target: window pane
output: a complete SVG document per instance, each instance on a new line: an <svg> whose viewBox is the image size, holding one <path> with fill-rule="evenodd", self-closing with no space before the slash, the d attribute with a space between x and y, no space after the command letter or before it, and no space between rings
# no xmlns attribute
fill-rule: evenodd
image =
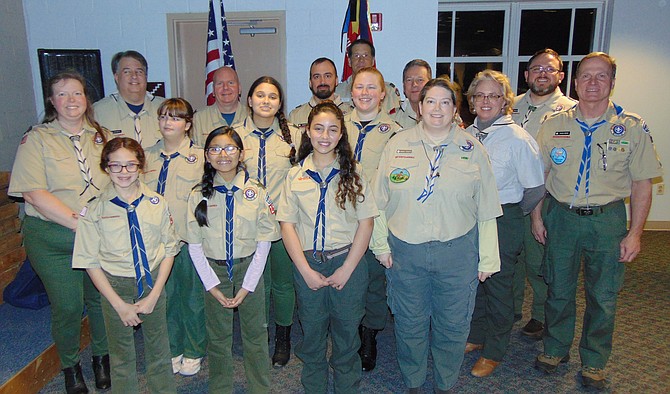
<svg viewBox="0 0 670 394"><path fill-rule="evenodd" d="M521 14L521 19L519 49L519 55L532 55L537 51L544 48L551 48L560 53L568 53L568 49L571 17L572 9L548 9L546 10L524 10Z"/></svg>
<svg viewBox="0 0 670 394"><path fill-rule="evenodd" d="M450 74L451 70L450 63L438 63L436 66L435 78L436 77L446 76L450 78Z"/></svg>
<svg viewBox="0 0 670 394"><path fill-rule="evenodd" d="M594 35L596 19L596 9L576 9L572 53L574 55L585 55L591 52L593 48Z"/></svg>
<svg viewBox="0 0 670 394"><path fill-rule="evenodd" d="M466 126L473 123L475 115L471 114L465 95L470 84L474 78L477 72L487 69L490 69L502 72L502 63L456 63L454 66L454 81L460 85L462 89L462 99L459 111Z"/></svg>
<svg viewBox="0 0 670 394"><path fill-rule="evenodd" d="M438 15L438 25L437 48L437 57L451 57L451 49L452 25L453 17L452 19L453 12L439 12Z"/></svg>
<svg viewBox="0 0 670 394"><path fill-rule="evenodd" d="M505 11L484 11L482 12L456 12L456 19L455 42L455 51L454 56L502 56Z"/></svg>

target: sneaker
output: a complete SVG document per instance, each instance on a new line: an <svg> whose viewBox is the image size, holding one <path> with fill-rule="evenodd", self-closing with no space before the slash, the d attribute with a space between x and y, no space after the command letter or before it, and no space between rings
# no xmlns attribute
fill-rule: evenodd
<svg viewBox="0 0 670 394"><path fill-rule="evenodd" d="M598 368L583 366L581 371L582 379L582 385L595 388L599 390L604 389L606 385L606 376L604 370Z"/></svg>
<svg viewBox="0 0 670 394"><path fill-rule="evenodd" d="M535 319L531 319L522 329L522 334L529 337L536 339L541 339L544 331L544 326L542 322Z"/></svg>
<svg viewBox="0 0 670 394"><path fill-rule="evenodd" d="M183 354L180 355L175 357L171 357L173 375L174 374L176 374L180 372L182 366Z"/></svg>
<svg viewBox="0 0 670 394"><path fill-rule="evenodd" d="M183 358L181 368L179 372L182 376L191 376L196 374L200 371L201 367L201 358L193 359L187 358Z"/></svg>
<svg viewBox="0 0 670 394"><path fill-rule="evenodd" d="M569 354L564 357L556 356L551 356L543 353L538 355L535 362L535 368L541 370L547 374L555 372L559 364L568 362L570 358Z"/></svg>

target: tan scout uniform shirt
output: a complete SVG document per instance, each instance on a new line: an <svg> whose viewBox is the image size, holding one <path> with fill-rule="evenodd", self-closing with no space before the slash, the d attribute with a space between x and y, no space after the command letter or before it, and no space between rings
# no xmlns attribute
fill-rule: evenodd
<svg viewBox="0 0 670 394"><path fill-rule="evenodd" d="M100 189L90 186L80 195L84 191L86 184L82 176L72 141L63 133L63 129L57 121L35 126L25 134L18 148L13 168L9 189L9 196L21 197L22 193L40 190L48 191L75 212L80 212L89 200L100 193L101 189L109 183L109 176L99 168L100 159L103 146L103 142L92 127L85 125L80 138L80 143L89 166L94 185ZM48 221L45 217L38 212L32 205L25 203L26 215L35 217ZM112 138L107 133L107 139Z"/></svg>
<svg viewBox="0 0 670 394"><path fill-rule="evenodd" d="M75 241L72 268L101 268L106 272L114 276L135 278L135 271L127 213L125 209L110 201L118 195L112 184L109 184L98 197L89 204L83 216L79 220ZM145 195L135 210L137 214L149 265L150 271L154 271L166 257L174 257L179 251L177 238L175 234L166 199L151 190L144 184L140 182L140 192ZM141 270L143 276L145 271Z"/></svg>
<svg viewBox="0 0 670 394"><path fill-rule="evenodd" d="M275 218L275 208L274 204L258 181L250 178L246 180L244 172L238 172L232 183L225 182L221 176L217 174L214 179L214 186L225 185L229 190L234 185L240 189L234 194L233 245L233 259L248 257L256 251L257 242L264 241L272 242L280 238L279 226ZM215 191L213 195L207 202L207 217L209 226L200 227L196 220L194 212L197 206L202 200L202 191L198 188L190 193L188 202L187 217L188 235L186 241L192 244L202 244L204 253L207 257L218 260L225 260L226 256L225 245L226 216L226 195Z"/></svg>
<svg viewBox="0 0 670 394"><path fill-rule="evenodd" d="M193 188L200 182L203 173L204 161L202 148L192 145L190 139L186 137L177 151L180 155L170 161L167 180L165 186L164 195L168 202L173 219L176 233L180 240L186 240L186 216L188 196ZM144 181L151 190L156 191L160 172L164 161L159 155L165 152L162 140L145 152L147 157Z"/></svg>
<svg viewBox="0 0 670 394"><path fill-rule="evenodd" d="M396 110L391 116L394 120L404 128L409 128L415 126L418 122L419 117L414 110L411 105L408 98Z"/></svg>
<svg viewBox="0 0 670 394"><path fill-rule="evenodd" d="M191 133L192 138L195 144L201 147L204 147L208 135L215 129L225 126L229 126L234 128L243 122L248 115L249 110L247 106L240 102L234 116L232 124L228 124L221 114L216 104L207 107L196 112L194 116L193 127Z"/></svg>
<svg viewBox="0 0 670 394"><path fill-rule="evenodd" d="M367 134L365 138L361 154L361 161L362 171L367 179L373 180L383 151L388 141L394 134L403 128L383 112L379 112L378 115L367 125L376 125ZM352 152L355 152L355 148L360 132L358 127L362 124L356 110L345 117L345 123Z"/></svg>
<svg viewBox="0 0 670 394"><path fill-rule="evenodd" d="M102 99L94 104L95 118L102 126L110 130L114 137L125 136L136 140L134 117L135 113L131 111L124 100L117 92L107 97ZM140 122L142 141L142 147L146 149L152 146L162 138L159 127L157 110L165 99L165 98L157 96L153 96L147 93L145 99L143 108L138 115Z"/></svg>
<svg viewBox="0 0 670 394"><path fill-rule="evenodd" d="M594 124L605 118L606 123L597 128L592 134L590 182L590 190L588 201L585 195L585 173L582 179L574 206L579 207L590 205L604 205L630 196L632 182L662 176L662 171L649 130L639 115L627 112L610 102L608 110ZM558 113L548 118L541 126L538 139L547 176L546 187L550 194L560 202L570 204L573 198L585 140L584 134L575 119L585 119L576 105L570 110ZM607 168L603 168L601 148L606 155Z"/></svg>
<svg viewBox="0 0 670 394"><path fill-rule="evenodd" d="M395 85L389 82L385 82L385 97L381 104L381 110L387 114L389 114L398 107L400 106L400 94ZM335 93L340 96L341 100L348 103L352 109L354 108L351 96L351 92L352 76L345 81L340 83L336 88Z"/></svg>
<svg viewBox="0 0 670 394"><path fill-rule="evenodd" d="M515 98L512 117L515 123L524 128L532 137L536 139L542 122L553 113L567 110L573 107L577 102L570 98L563 95L558 87L544 103L537 105L533 105L530 99L530 95L528 92ZM537 108L534 110L530 110L532 106Z"/></svg>
<svg viewBox="0 0 670 394"><path fill-rule="evenodd" d="M312 250L316 217L320 195L320 186L307 174L306 170L317 171L310 154L302 163L291 168L283 186L283 190L278 205L277 220L281 222L294 223L302 246L302 250ZM365 197L364 201L358 201L355 208L348 200L343 211L335 200L340 177L338 173L329 183L325 198L325 213L326 233L324 250L328 251L345 247L353 243L359 220L376 217L379 213L365 176L360 176L363 187L361 192ZM332 164L319 171L321 178L325 180L333 168L340 168L336 159ZM319 238L317 247L320 251L321 243L321 238Z"/></svg>
<svg viewBox="0 0 670 394"><path fill-rule="evenodd" d="M417 244L433 241L443 242L463 236L478 223L494 219L502 214L498 196L495 178L487 155L482 145L455 125L450 130L448 136L441 144L448 144L440 161L439 170L440 176L436 178L432 195L423 203L417 200L426 185L426 177L429 172L429 159L433 160L435 143L426 135L421 121L417 126L403 131L389 141L382 155L373 188L373 193L378 206L385 214L390 232L400 239L408 243Z"/></svg>
<svg viewBox="0 0 670 394"><path fill-rule="evenodd" d="M277 200L281 191L282 184L291 166L289 159L291 147L284 139L276 117L271 127L275 132L266 140L265 152L266 156L267 185L265 185L267 192L273 201ZM236 130L243 139L244 151L244 162L249 174L253 178L258 178L258 161L260 150L260 137L252 132L257 129L250 115ZM290 125L292 138L298 134L298 130ZM297 150L299 145L295 145Z"/></svg>
<svg viewBox="0 0 670 394"><path fill-rule="evenodd" d="M298 106L291 111L288 118L289 122L290 122L302 130L305 130L308 122L308 117L311 111L318 103L316 99L312 96L309 102L303 104ZM335 94L333 102L343 113L345 115L352 111L351 106L347 103L342 101L339 95Z"/></svg>

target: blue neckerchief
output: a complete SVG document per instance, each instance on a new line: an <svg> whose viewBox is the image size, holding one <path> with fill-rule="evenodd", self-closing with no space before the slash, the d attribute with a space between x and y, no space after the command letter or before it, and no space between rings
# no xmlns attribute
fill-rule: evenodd
<svg viewBox="0 0 670 394"><path fill-rule="evenodd" d="M226 196L226 218L225 241L225 257L227 268L228 278L232 283L233 275L233 262L234 256L233 252L234 236L233 230L234 230L233 222L234 216L234 193L240 189L236 185L229 189L224 185L216 186L213 188L218 192Z"/></svg>
<svg viewBox="0 0 670 394"><path fill-rule="evenodd" d="M274 133L274 129L270 129L264 132L256 130L255 129L252 133L258 136L260 141L259 155L258 160L258 178L262 183L264 187L267 187L267 179L266 156L266 140Z"/></svg>
<svg viewBox="0 0 670 394"><path fill-rule="evenodd" d="M377 125L371 123L364 127L360 123L354 122L358 129L359 133L357 141L354 152L354 157L356 161L361 162L362 150L364 143L365 138L370 131Z"/></svg>
<svg viewBox="0 0 670 394"><path fill-rule="evenodd" d="M340 171L338 168L333 168L330 173L324 181L318 172L310 170L306 170L306 174L318 184L320 188L320 194L316 217L313 241L313 257L316 258L317 246L317 242L320 232L321 236L321 245L320 252L323 252L325 247L326 225L325 204L325 200L328 184Z"/></svg>
<svg viewBox="0 0 670 394"><path fill-rule="evenodd" d="M161 152L160 157L164 160L159 174L158 182L156 191L161 195L164 195L170 161L175 158L179 155L179 152L176 152L168 156Z"/></svg>
<svg viewBox="0 0 670 394"><path fill-rule="evenodd" d="M577 119L575 119L579 125L585 136L585 140L579 171L576 182L575 189L572 201L570 205L571 209L578 196L579 188L583 174L585 179L585 195L588 207L588 202L590 178L591 156L592 135L599 126L607 122L604 119L590 126L584 122Z"/></svg>
<svg viewBox="0 0 670 394"><path fill-rule="evenodd" d="M153 282L149 266L145 247L138 219L136 210L144 196L143 194L130 204L124 203L118 196L109 201L127 211L127 215L130 233L131 246L133 255L133 259L135 271L135 276L138 289L138 298L142 297L144 291L142 281L142 271L143 269L148 287L151 289L153 288Z"/></svg>

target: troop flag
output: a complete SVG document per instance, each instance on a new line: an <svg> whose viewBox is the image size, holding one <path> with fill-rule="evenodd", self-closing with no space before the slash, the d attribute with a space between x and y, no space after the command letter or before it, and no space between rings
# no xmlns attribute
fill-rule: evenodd
<svg viewBox="0 0 670 394"><path fill-rule="evenodd" d="M369 20L369 13L368 0L350 0L345 16L341 34L344 36L346 34L347 41L346 48L349 48L352 42L359 38L366 39L372 43L372 35ZM349 62L348 54L345 50L345 56L342 77L342 81L346 80L351 76L352 72Z"/></svg>

